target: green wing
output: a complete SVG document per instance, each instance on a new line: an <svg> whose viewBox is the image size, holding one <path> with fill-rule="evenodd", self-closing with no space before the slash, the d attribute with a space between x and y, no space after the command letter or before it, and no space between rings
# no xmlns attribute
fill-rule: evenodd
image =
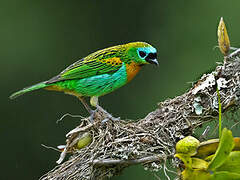
<svg viewBox="0 0 240 180"><path fill-rule="evenodd" d="M85 58L81 59L68 67L58 75L47 81L47 85L48 84L60 81L76 79L80 79L90 77L97 75L106 74L112 74L120 69L122 65L122 62L119 57L116 57L116 51L111 51L107 52L102 50L98 51L98 52L91 54Z"/></svg>

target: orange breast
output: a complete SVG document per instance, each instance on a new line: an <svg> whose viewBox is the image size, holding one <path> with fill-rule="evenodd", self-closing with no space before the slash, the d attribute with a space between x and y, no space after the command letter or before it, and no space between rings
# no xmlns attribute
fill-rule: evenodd
<svg viewBox="0 0 240 180"><path fill-rule="evenodd" d="M132 64L126 64L127 77L128 81L128 82L132 80L139 71L141 68L139 65L134 62L130 63Z"/></svg>

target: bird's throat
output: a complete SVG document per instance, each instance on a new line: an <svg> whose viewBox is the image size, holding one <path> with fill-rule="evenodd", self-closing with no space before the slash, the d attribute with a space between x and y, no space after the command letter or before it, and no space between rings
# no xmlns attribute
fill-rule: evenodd
<svg viewBox="0 0 240 180"><path fill-rule="evenodd" d="M128 83L129 82L134 78L141 68L142 67L134 62L130 63L132 64L126 64L127 79Z"/></svg>

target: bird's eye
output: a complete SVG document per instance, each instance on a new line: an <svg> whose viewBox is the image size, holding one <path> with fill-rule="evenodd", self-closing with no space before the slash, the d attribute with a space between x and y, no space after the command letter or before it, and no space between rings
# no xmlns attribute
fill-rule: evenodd
<svg viewBox="0 0 240 180"><path fill-rule="evenodd" d="M147 54L143 51L139 51L139 54L141 58L144 58L146 55Z"/></svg>
<svg viewBox="0 0 240 180"><path fill-rule="evenodd" d="M156 59L157 57L157 53L149 53L147 57L149 59Z"/></svg>

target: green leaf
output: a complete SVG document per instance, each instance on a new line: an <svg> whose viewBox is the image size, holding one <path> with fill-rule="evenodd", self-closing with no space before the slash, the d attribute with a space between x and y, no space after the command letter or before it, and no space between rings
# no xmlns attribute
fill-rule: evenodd
<svg viewBox="0 0 240 180"><path fill-rule="evenodd" d="M219 139L211 139L200 143L199 147L198 145L197 154L194 156L196 157L204 159L205 158L209 156L210 155L215 154L216 151L218 147L219 143Z"/></svg>
<svg viewBox="0 0 240 180"><path fill-rule="evenodd" d="M211 175L209 174L211 173L204 171L206 170L198 170L200 169L195 170L185 169L181 174L182 178L180 179L185 180L210 180Z"/></svg>
<svg viewBox="0 0 240 180"><path fill-rule="evenodd" d="M195 169L201 169L206 170L208 166L208 163L204 160L197 158L192 158L192 168Z"/></svg>
<svg viewBox="0 0 240 180"><path fill-rule="evenodd" d="M239 173L240 175L240 151L234 151L230 153L227 159L224 163L223 165L216 169L216 171L225 171Z"/></svg>
<svg viewBox="0 0 240 180"><path fill-rule="evenodd" d="M240 174L236 173L227 172L223 171L219 172L215 172L215 173L211 175L210 180L239 180L240 178Z"/></svg>
<svg viewBox="0 0 240 180"><path fill-rule="evenodd" d="M222 132L222 133L219 145L217 150L213 158L210 162L208 168L208 170L214 171L215 169L219 167L225 162L228 157L234 146L234 143L232 133L231 131L224 128Z"/></svg>

